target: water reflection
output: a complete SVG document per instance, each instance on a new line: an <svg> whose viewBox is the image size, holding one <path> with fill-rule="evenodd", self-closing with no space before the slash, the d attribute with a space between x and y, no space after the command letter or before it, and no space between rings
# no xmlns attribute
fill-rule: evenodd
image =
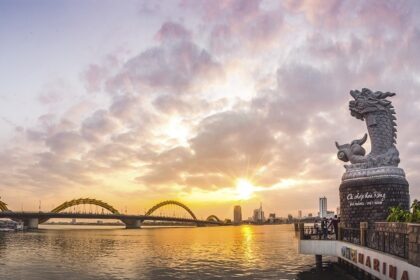
<svg viewBox="0 0 420 280"><path fill-rule="evenodd" d="M242 226L241 229L242 238L238 240L241 240L243 245L241 246L244 248L244 252L243 252L246 259L251 264L254 258L254 257L252 249L253 247L251 243L252 243L253 234L251 226L245 225L246 226Z"/></svg>
<svg viewBox="0 0 420 280"><path fill-rule="evenodd" d="M253 226L190 228L173 228L126 230L122 229L64 230L50 228L33 232L0 235L0 254L1 258L0 275L4 275L4 279L137 279L176 278L180 279L191 278L205 279L224 278L255 279L294 279L298 272L313 266L313 257L298 255L296 251L296 244L292 228L285 225L281 226Z"/></svg>

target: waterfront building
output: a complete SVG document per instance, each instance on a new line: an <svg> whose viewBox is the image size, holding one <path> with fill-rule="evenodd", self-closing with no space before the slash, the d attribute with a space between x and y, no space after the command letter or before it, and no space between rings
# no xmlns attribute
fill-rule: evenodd
<svg viewBox="0 0 420 280"><path fill-rule="evenodd" d="M319 217L322 218L327 217L327 199L324 195L324 197L319 198Z"/></svg>
<svg viewBox="0 0 420 280"><path fill-rule="evenodd" d="M314 214L310 213L309 212L308 217L312 217L313 215Z"/></svg>
<svg viewBox="0 0 420 280"><path fill-rule="evenodd" d="M328 211L327 209L326 216L324 217L329 218L333 218L335 214L334 211Z"/></svg>
<svg viewBox="0 0 420 280"><path fill-rule="evenodd" d="M254 210L253 215L253 222L256 223L264 223L265 219L264 212L262 209L262 202L260 205L260 208Z"/></svg>
<svg viewBox="0 0 420 280"><path fill-rule="evenodd" d="M241 207L240 205L236 205L235 207L234 205L234 224L240 224L242 221L242 216Z"/></svg>
<svg viewBox="0 0 420 280"><path fill-rule="evenodd" d="M302 217L302 211L300 210L298 210L298 218L301 219Z"/></svg>
<svg viewBox="0 0 420 280"><path fill-rule="evenodd" d="M269 219L269 223L275 223L276 219L276 214L274 213L270 213L269 216L268 221Z"/></svg>

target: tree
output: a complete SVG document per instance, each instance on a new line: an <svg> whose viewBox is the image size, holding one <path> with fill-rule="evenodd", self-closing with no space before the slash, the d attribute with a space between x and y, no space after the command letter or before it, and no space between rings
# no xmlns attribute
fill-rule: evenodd
<svg viewBox="0 0 420 280"><path fill-rule="evenodd" d="M389 222L405 222L420 223L420 202L416 199L415 199L412 204L410 209L412 210L410 211L404 210L399 206L390 208L390 213L386 220Z"/></svg>

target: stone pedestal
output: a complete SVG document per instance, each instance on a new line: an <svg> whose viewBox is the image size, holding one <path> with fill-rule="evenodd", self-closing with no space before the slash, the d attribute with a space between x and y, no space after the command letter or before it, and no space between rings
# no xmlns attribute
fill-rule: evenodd
<svg viewBox="0 0 420 280"><path fill-rule="evenodd" d="M361 222L368 222L368 228L372 227L374 222L380 222L385 221L389 213L389 208L400 205L404 209L409 209L409 185L407 181L403 170L396 167L383 167L357 170L349 170L343 175L342 182L340 186L340 204L341 222L344 227L355 228L359 228Z"/></svg>
<svg viewBox="0 0 420 280"><path fill-rule="evenodd" d="M26 219L22 222L24 222L24 227L26 227L26 229L38 229L39 221L39 219L37 218L28 218L30 219Z"/></svg>

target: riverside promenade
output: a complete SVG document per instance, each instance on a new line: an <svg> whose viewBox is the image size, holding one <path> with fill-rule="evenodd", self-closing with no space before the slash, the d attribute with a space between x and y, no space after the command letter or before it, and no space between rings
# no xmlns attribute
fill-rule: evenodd
<svg viewBox="0 0 420 280"><path fill-rule="evenodd" d="M359 228L349 228L339 227L337 239L335 239L335 235L328 237L331 239L322 239L316 227L310 226L306 226L302 223L298 224L298 253L308 255L315 255L315 259L318 267L322 266L322 256L333 256L338 258L339 264L352 272L358 279L411 280L415 280L420 279L420 224L376 222L372 228L368 228L366 223L361 222Z"/></svg>

